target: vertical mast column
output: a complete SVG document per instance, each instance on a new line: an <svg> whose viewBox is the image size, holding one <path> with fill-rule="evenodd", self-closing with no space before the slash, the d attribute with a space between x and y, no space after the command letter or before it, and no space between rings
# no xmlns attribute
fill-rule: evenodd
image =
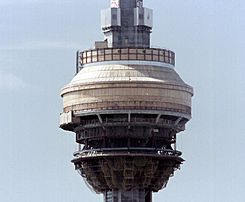
<svg viewBox="0 0 245 202"><path fill-rule="evenodd" d="M108 47L112 48L123 47L139 47L150 48L150 36L152 28L153 20L153 14L152 10L147 8L143 7L143 0L111 0L111 8L103 10L101 17L102 29L104 33L105 37L105 41L108 43Z"/></svg>

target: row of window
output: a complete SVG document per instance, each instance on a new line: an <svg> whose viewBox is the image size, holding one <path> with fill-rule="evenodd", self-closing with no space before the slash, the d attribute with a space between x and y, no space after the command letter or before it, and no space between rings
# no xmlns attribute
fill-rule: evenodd
<svg viewBox="0 0 245 202"><path fill-rule="evenodd" d="M164 103L158 103L158 105L153 106L149 106L149 104L144 103L137 105L127 105L127 103L125 102L117 102L117 105L115 105L115 102L100 102L102 103L97 103L81 104L65 107L65 112L68 111L75 111L86 110L90 111L97 110L141 110L159 110L183 113L186 113L191 114L191 108L187 106L178 104Z"/></svg>

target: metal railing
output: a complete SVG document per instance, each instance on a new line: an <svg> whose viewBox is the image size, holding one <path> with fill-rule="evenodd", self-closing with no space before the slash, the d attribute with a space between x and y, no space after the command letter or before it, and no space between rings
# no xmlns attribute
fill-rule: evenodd
<svg viewBox="0 0 245 202"><path fill-rule="evenodd" d="M130 121L129 122L128 118L108 118L106 117L103 121L103 123L104 125L112 123L126 123L130 124L139 123L149 123L161 125L174 125L175 121L170 120L166 119L159 119L159 120L156 124L156 118L145 118L131 117ZM101 124L98 119L93 119L91 120L83 120L82 119L81 124L85 126L86 125L94 125Z"/></svg>
<svg viewBox="0 0 245 202"><path fill-rule="evenodd" d="M171 51L166 49L150 48L103 48L101 49L95 49L82 51L82 52L78 51L77 54L77 73L83 66L83 65L91 63L107 61L124 60L134 60L162 62L167 63L173 65L175 65L175 53Z"/></svg>
<svg viewBox="0 0 245 202"><path fill-rule="evenodd" d="M112 155L116 155L135 154L153 155L160 156L173 156L178 157L182 155L182 154L180 151L168 149L149 148L131 147L111 148L104 148L96 149L82 150L81 146L79 149L79 151L75 152L74 155L76 157L95 157Z"/></svg>

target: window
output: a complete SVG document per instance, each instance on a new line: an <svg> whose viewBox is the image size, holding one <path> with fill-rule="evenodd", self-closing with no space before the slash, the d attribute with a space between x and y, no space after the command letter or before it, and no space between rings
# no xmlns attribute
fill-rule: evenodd
<svg viewBox="0 0 245 202"><path fill-rule="evenodd" d="M112 18L113 20L117 20L117 14L112 14Z"/></svg>

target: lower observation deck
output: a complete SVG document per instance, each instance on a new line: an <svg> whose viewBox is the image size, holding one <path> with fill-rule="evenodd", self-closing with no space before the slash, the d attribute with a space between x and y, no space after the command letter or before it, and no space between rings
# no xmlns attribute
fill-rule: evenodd
<svg viewBox="0 0 245 202"><path fill-rule="evenodd" d="M135 189L151 190L156 192L165 187L170 177L174 175L174 171L179 168L181 163L184 161L180 156L181 152L174 150L166 149L144 148L103 148L99 149L78 151L74 155L76 158L72 161L75 165L76 170L83 176L94 189L96 192L101 193L106 192L109 190L114 190L118 189L128 191Z"/></svg>

